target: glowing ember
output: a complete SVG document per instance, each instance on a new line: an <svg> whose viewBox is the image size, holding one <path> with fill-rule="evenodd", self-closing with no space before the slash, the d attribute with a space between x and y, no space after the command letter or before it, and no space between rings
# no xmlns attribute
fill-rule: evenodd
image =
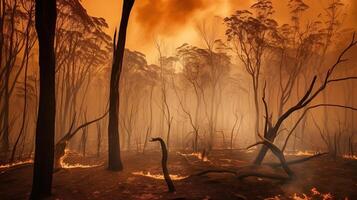
<svg viewBox="0 0 357 200"><path fill-rule="evenodd" d="M131 174L136 175L143 176L159 180L164 180L164 176L161 174L152 174L149 172L145 173L142 171L138 171L140 172L134 172ZM181 180L186 178L189 176L183 176L170 174L170 178L173 180Z"/></svg>
<svg viewBox="0 0 357 200"><path fill-rule="evenodd" d="M293 199L296 200L310 200L318 198L324 200L329 200L333 199L333 195L332 197L331 193L327 193L325 194L318 191L317 188L313 187L310 191L311 192L311 196L310 194L309 196L305 194L299 195L296 194L296 192L293 196Z"/></svg>
<svg viewBox="0 0 357 200"><path fill-rule="evenodd" d="M320 192L314 187L310 190L311 194L300 194L294 193L293 196L289 197L289 199L296 200L311 200L316 199L327 200L331 200L335 198L330 194L332 193L327 193L325 194ZM264 199L266 200L281 200L286 198L281 198L281 195L279 195L269 198Z"/></svg>
<svg viewBox="0 0 357 200"><path fill-rule="evenodd" d="M60 158L60 162L61 168L69 169L78 168L89 168L101 166L99 165L101 164L97 165L92 165L78 164L80 163L73 164L65 163L64 160L68 155L70 151L67 149L65 150L65 154L64 156Z"/></svg>
<svg viewBox="0 0 357 200"><path fill-rule="evenodd" d="M209 161L207 157L205 155L203 158L201 153L194 153L196 152L188 154L178 152L179 155L186 156L192 156L196 157L204 162L208 162Z"/></svg>
<svg viewBox="0 0 357 200"><path fill-rule="evenodd" d="M320 195L321 194L315 187L311 189L312 194L315 195Z"/></svg>
<svg viewBox="0 0 357 200"><path fill-rule="evenodd" d="M16 162L3 165L0 165L0 169L8 168L17 166L25 164L33 163L33 160L31 159L23 161L18 161Z"/></svg>
<svg viewBox="0 0 357 200"><path fill-rule="evenodd" d="M357 156L355 155L344 155L341 157L348 159L357 160Z"/></svg>
<svg viewBox="0 0 357 200"><path fill-rule="evenodd" d="M313 198L309 198L306 194L298 195L295 193L292 198L292 199L297 200L309 200Z"/></svg>
<svg viewBox="0 0 357 200"><path fill-rule="evenodd" d="M77 164L79 163L75 164L70 164L62 162L61 165L62 168L70 169L77 168L88 168L97 167L101 165L91 165Z"/></svg>
<svg viewBox="0 0 357 200"><path fill-rule="evenodd" d="M319 152L309 151L298 151L296 152L284 152L284 155L288 155L299 156L312 156L317 154Z"/></svg>

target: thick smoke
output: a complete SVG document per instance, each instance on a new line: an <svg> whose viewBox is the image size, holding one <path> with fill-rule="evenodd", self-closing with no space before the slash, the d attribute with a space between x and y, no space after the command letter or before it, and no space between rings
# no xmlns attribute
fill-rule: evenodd
<svg viewBox="0 0 357 200"><path fill-rule="evenodd" d="M138 25L144 33L150 35L158 33L163 34L173 34L181 28L179 27L185 26L197 13L206 9L209 5L206 1L200 0L151 0L147 1L143 1L143 5L138 4L136 8L135 19Z"/></svg>

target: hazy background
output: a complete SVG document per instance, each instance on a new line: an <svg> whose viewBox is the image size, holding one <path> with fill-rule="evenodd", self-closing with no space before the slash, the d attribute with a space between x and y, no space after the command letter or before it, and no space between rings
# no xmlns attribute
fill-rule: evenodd
<svg viewBox="0 0 357 200"><path fill-rule="evenodd" d="M166 44L170 44L167 50L172 51L183 43L187 43L199 45L201 41L197 34L196 27L197 23L201 23L205 20L211 20L213 16L224 17L231 15L235 10L242 9L248 9L251 4L255 1L251 0L136 0L129 23L127 42L127 48L143 52L147 57L149 63L156 62L157 56L154 48L154 40L164 40ZM109 25L108 34L113 35L115 27L118 27L121 14L122 0L83 0L82 2L90 15L104 18ZM346 27L357 27L357 1L353 0L344 0L346 14L344 23ZM309 5L310 9L306 12L306 22L322 13L330 1L328 0L306 0L305 3ZM289 13L287 6L288 1L282 0L273 0L274 7L276 12L274 15L280 24L286 23L290 20ZM220 32L224 33L223 28Z"/></svg>

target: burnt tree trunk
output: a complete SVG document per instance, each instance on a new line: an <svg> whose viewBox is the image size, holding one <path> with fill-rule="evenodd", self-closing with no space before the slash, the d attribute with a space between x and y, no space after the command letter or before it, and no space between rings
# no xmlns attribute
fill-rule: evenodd
<svg viewBox="0 0 357 200"><path fill-rule="evenodd" d="M75 120L74 118L69 129L65 135L56 143L55 148L54 161L55 159L55 168L58 169L62 167L61 164L61 158L65 155L65 151L68 143L78 132L84 128L86 128L90 125L101 120L106 117L106 116L108 112L106 112L101 116L93 120L86 122L75 129L73 129L73 128Z"/></svg>
<svg viewBox="0 0 357 200"><path fill-rule="evenodd" d="M164 177L168 187L170 193L171 192L175 192L175 188L173 183L169 175L168 169L167 166L168 154L167 149L165 143L162 139L162 138L157 137L159 138L152 138L151 142L158 141L159 141L161 146L162 152L162 166Z"/></svg>
<svg viewBox="0 0 357 200"><path fill-rule="evenodd" d="M324 91L328 84L336 82L357 79L357 77L352 76L335 79L332 79L331 77L336 67L343 62L346 61L343 57L351 48L357 45L357 41L355 39L355 35L354 33L352 39L350 43L339 55L335 63L328 69L324 78L323 77L324 82L320 86L315 89L315 84L318 77L315 75L308 89L305 93L303 97L299 99L299 101L278 117L277 121L273 125L269 117L268 108L265 99L265 84L264 89L264 94L262 99L264 103L266 119L265 121L264 136L267 142L273 143L278 133L280 127L284 121L288 118L294 113L306 107L305 111L309 109L320 107L322 106L325 107L331 106L332 107L338 107L346 109L357 110L357 109L349 106L338 105L334 104L318 104L313 106L307 107L320 93ZM260 165L262 162L267 152L268 148L263 146L260 150L254 162L254 164Z"/></svg>
<svg viewBox="0 0 357 200"><path fill-rule="evenodd" d="M56 104L55 101L55 63L54 44L56 21L57 16L56 5L56 0L36 0L36 8L35 17L36 29L38 37L39 47L40 88L39 107L36 131L35 152L35 156L32 191L30 199L42 199L51 195L52 180L54 156L55 119Z"/></svg>
<svg viewBox="0 0 357 200"><path fill-rule="evenodd" d="M113 62L112 67L110 85L110 97L109 114L108 137L108 169L114 171L119 171L123 169L123 167L120 154L119 129L118 125L119 121L119 84L120 76L122 69L123 58L125 46L126 36L126 32L129 18L131 10L135 0L124 0L123 4L122 15L119 32L118 40L116 42L116 32L114 38Z"/></svg>
<svg viewBox="0 0 357 200"><path fill-rule="evenodd" d="M265 156L267 153L269 149L266 145L263 145L259 151L259 152L254 161L254 164L259 165L261 164L265 157ZM270 128L268 131L266 136L265 137L268 141L273 142L274 142L275 138L277 134L277 132L274 128Z"/></svg>

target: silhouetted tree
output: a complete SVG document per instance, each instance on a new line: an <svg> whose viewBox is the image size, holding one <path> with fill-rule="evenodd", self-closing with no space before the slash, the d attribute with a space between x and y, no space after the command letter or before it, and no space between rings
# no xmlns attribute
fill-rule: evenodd
<svg viewBox="0 0 357 200"><path fill-rule="evenodd" d="M28 97L28 93L27 93L31 88L31 86L28 86L27 82L28 70L29 63L30 51L34 45L37 40L36 39L33 22L34 19L33 14L34 16L35 5L33 1L30 1L26 3L22 2L23 7L26 11L27 23L25 31L25 40L24 53L22 61L22 65L25 65L24 81L24 85L22 89L23 91L24 105L23 109L21 126L19 132L19 133L13 146L11 155L10 159L10 163L14 161L17 148L18 145L21 137L24 133L26 134L25 126L28 124L26 124L26 120L28 101L27 103Z"/></svg>
<svg viewBox="0 0 357 200"><path fill-rule="evenodd" d="M38 117L36 131L36 141L35 158L31 199L41 199L51 195L52 179L54 156L55 119L56 104L55 101L55 65L54 42L57 13L56 6L56 0L36 0L35 21L36 30L38 35L39 47L40 84L40 93Z"/></svg>
<svg viewBox="0 0 357 200"><path fill-rule="evenodd" d="M170 177L169 172L167 167L168 155L168 151L166 147L165 143L163 139L158 137L159 138L152 138L151 141L152 142L158 141L160 144L162 152L162 160L161 165L162 163L162 168L165 180L167 184L170 193L171 192L175 192L176 190L172 181Z"/></svg>
<svg viewBox="0 0 357 200"><path fill-rule="evenodd" d="M213 147L214 137L216 132L217 120L222 91L222 82L229 73L231 62L230 58L227 53L222 50L224 46L221 41L214 38L208 38L204 37L206 42L206 48L200 48L187 44L183 44L181 47L177 48L178 55L183 64L185 76L192 86L196 94L196 101L203 101L205 119L207 119L207 129L208 133L206 139L207 143L206 148L210 151ZM192 121L192 125L194 126L195 137L198 136L198 124ZM203 35L204 30L201 30L202 34ZM189 114L185 112L186 115Z"/></svg>
<svg viewBox="0 0 357 200"><path fill-rule="evenodd" d="M280 115L278 117L275 121L272 121L265 98L264 94L262 99L265 107L265 116L264 139L268 141L273 142L277 135L283 123L294 113L300 110L305 109L304 115L308 109L309 110L321 107L337 107L354 110L357 110L356 108L351 107L343 105L329 104L321 104L311 105L311 102L326 89L327 86L332 84L338 82L349 80L356 80L357 77L353 76L346 76L338 78L334 78L332 77L337 67L341 65L341 63L347 61L344 57L351 49L357 45L357 42L354 34L352 39L348 46L339 54L337 59L335 63L329 68L325 74L325 76L321 77L323 83L316 87L316 82L318 77L319 76L315 75L308 88L302 97L295 103ZM264 145L260 150L254 162L256 164L261 164L269 148ZM285 144L283 148L284 149L289 138L290 134L286 138Z"/></svg>
<svg viewBox="0 0 357 200"><path fill-rule="evenodd" d="M259 140L258 135L260 131L260 113L259 92L261 75L263 64L263 58L269 46L269 36L273 34L277 25L276 21L271 18L271 16L274 12L271 0L259 0L250 7L254 13L247 10L237 10L235 14L230 17L225 18L224 20L227 25L227 29L226 34L233 47L234 51L244 66L251 79L254 97L255 119L255 132L256 140Z"/></svg>
<svg viewBox="0 0 357 200"><path fill-rule="evenodd" d="M0 54L0 99L1 97L0 106L0 131L1 141L0 146L5 154L7 154L10 146L10 131L13 127L9 126L15 122L17 117L11 116L10 103L10 98L14 95L12 95L16 88L16 84L23 70L28 62L28 56L27 56L33 47L36 40L36 37L34 29L34 17L33 1L17 0L13 1L2 1L1 4L2 10L1 8L0 29L0 38L2 38L0 44L1 53Z"/></svg>
<svg viewBox="0 0 357 200"><path fill-rule="evenodd" d="M123 4L122 15L118 36L118 39L115 32L114 39L113 60L111 76L110 85L110 93L109 114L108 137L108 169L115 171L122 170L123 168L120 155L119 129L118 125L119 121L119 84L120 76L122 68L126 37L127 26L131 10L135 0L124 0Z"/></svg>
<svg viewBox="0 0 357 200"><path fill-rule="evenodd" d="M93 17L88 14L85 9L78 0L59 0L58 5L59 9L56 29L55 52L57 61L56 68L56 92L57 104L56 127L57 137L63 137L71 123L74 117L74 113L81 113L85 107L84 101L88 91L88 87L94 77L98 77L98 72L104 66L109 65L111 46L111 37L104 32L104 28L108 28L106 21L102 18ZM76 119L80 121L81 117Z"/></svg>
<svg viewBox="0 0 357 200"><path fill-rule="evenodd" d="M138 119L138 113L141 101L143 98L145 90L149 81L146 76L147 62L144 54L136 51L132 51L125 49L123 61L123 66L120 83L121 83L120 92L120 104L122 105L120 109L120 127L127 133L122 135L123 140L122 143L123 145L126 137L127 146L126 144L126 149L131 151L131 143L135 129L137 125Z"/></svg>

